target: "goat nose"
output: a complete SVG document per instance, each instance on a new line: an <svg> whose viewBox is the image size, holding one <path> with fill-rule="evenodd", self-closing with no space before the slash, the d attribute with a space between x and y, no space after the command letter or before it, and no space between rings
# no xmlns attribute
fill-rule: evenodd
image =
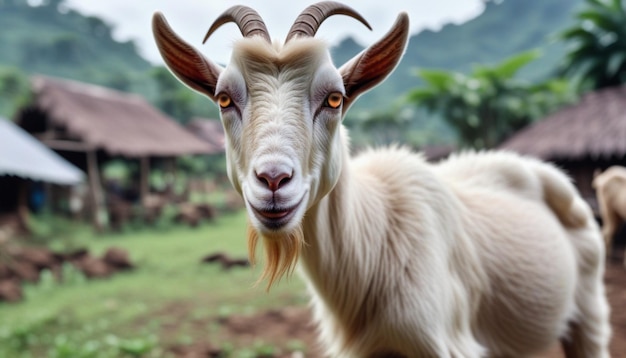
<svg viewBox="0 0 626 358"><path fill-rule="evenodd" d="M289 182L292 176L292 172L288 173L283 171L275 170L267 170L256 174L258 180L273 192L277 191L281 187Z"/></svg>

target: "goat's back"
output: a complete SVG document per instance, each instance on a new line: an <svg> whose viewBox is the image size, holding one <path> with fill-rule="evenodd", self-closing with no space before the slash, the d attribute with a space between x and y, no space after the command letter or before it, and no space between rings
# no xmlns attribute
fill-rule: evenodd
<svg viewBox="0 0 626 358"><path fill-rule="evenodd" d="M439 164L435 171L449 184L465 207L465 228L471 242L475 245L491 287L483 297L476 322L479 339L493 351L503 355L518 355L531 347L549 347L566 331L568 322L573 319L577 310L576 303L577 286L580 272L589 269L588 264L597 269L603 255L601 238L590 209L578 194L567 176L551 165L506 152L463 153Z"/></svg>
<svg viewBox="0 0 626 358"><path fill-rule="evenodd" d="M589 210L565 175L553 166L509 153L465 153L436 165L428 164L423 157L400 147L364 151L350 162L349 186L338 185L339 195L331 194L330 206L353 220L341 221L341 240L333 239L328 245L354 246L363 255L345 256L322 265L338 283L354 258L360 261L359 279L343 279L342 290L353 290L352 294L343 293L340 297L357 297L365 302L332 308L343 315L350 311L357 318L359 339L352 348L355 356L367 356L373 352L402 352L408 356L444 356L423 353L423 324L437 316L438 326L449 324L446 345L455 356L481 356L482 346L493 356L529 356L547 349L565 335L567 326L579 310L579 292L586 290L579 273L589 268L598 270L602 247L598 230ZM472 345L472 339L455 340L459 322L466 322L478 344ZM332 324L325 334L332 337L339 335ZM412 307L400 312L397 307ZM333 250L326 249L324 259ZM321 309L320 317L328 317Z"/></svg>

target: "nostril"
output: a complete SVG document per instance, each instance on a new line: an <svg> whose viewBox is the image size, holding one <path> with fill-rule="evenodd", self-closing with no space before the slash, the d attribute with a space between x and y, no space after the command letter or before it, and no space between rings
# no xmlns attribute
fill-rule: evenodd
<svg viewBox="0 0 626 358"><path fill-rule="evenodd" d="M279 188L283 186L288 183L291 179L291 174L280 179L278 186Z"/></svg>
<svg viewBox="0 0 626 358"><path fill-rule="evenodd" d="M263 172L259 173L256 173L256 176L259 181L269 189L272 191L276 191L277 190L288 183L291 179L293 173L280 173Z"/></svg>

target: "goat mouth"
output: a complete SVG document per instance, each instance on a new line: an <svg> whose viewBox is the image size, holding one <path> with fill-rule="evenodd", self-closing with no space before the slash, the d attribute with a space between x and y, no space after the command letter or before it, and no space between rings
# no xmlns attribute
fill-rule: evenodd
<svg viewBox="0 0 626 358"><path fill-rule="evenodd" d="M262 208L258 208L250 205L255 216L266 228L273 230L279 230L288 224L291 220L300 206L304 197L304 195L295 205L288 207L280 207L275 205L271 205Z"/></svg>

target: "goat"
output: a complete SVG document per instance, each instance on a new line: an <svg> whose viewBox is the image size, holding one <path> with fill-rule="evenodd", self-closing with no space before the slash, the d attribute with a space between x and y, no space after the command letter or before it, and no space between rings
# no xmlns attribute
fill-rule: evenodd
<svg viewBox="0 0 626 358"><path fill-rule="evenodd" d="M610 254L614 236L626 218L626 168L621 166L612 166L595 176L591 184L595 189L603 225L602 232L607 250ZM626 254L623 261L626 268Z"/></svg>
<svg viewBox="0 0 626 358"><path fill-rule="evenodd" d="M313 36L324 19L336 14L347 15L370 27L366 20L353 9L335 2L320 2L305 9L295 21L284 42L272 41L258 12L246 6L233 6L216 19L204 39L225 23L235 22L245 38L235 41L230 63L223 69L173 33L162 14L154 13L153 27L156 43L169 69L187 86L209 97L219 106L226 137L227 173L232 184L244 199L249 220L249 252L253 262L258 239L262 239L266 257L264 272L269 287L284 275L292 272L297 261L308 285L323 344L330 357L521 357L540 352L561 339L568 357L608 357L609 311L603 286L604 246L591 212L565 175L551 165L509 153L484 152L460 154L438 165L428 164L421 155L398 146L367 151L352 159L349 152L349 138L341 120L356 98L388 77L404 54L409 32L408 15L402 12L385 36L338 69L333 65L326 44Z"/></svg>

